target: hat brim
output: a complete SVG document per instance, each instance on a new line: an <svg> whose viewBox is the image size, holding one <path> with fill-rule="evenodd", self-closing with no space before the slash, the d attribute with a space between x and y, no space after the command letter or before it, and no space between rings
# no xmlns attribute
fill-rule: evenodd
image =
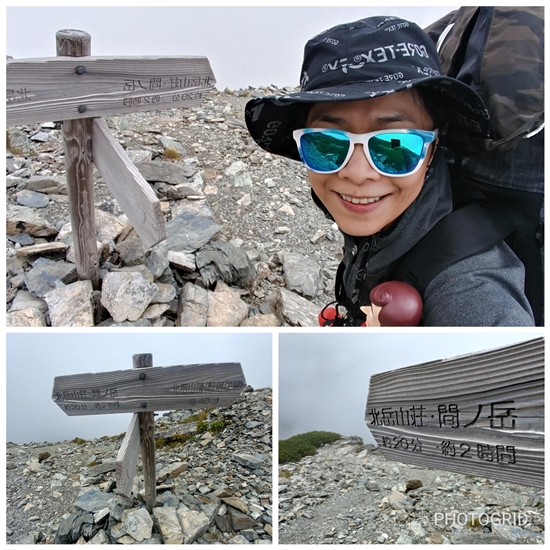
<svg viewBox="0 0 550 550"><path fill-rule="evenodd" d="M456 130L473 136L484 137L488 135L489 127L489 116L488 111L481 97L469 86L453 78L444 76L434 76L419 80L389 84L385 82L354 82L336 87L291 93L277 96L273 95L253 99L248 102L245 109L245 119L248 130L254 141L266 151L295 160L301 160L292 133L295 129L305 126L306 117L312 104L323 102L342 102L362 100L416 88L425 88L433 98L438 100L438 107L447 114L451 127Z"/></svg>

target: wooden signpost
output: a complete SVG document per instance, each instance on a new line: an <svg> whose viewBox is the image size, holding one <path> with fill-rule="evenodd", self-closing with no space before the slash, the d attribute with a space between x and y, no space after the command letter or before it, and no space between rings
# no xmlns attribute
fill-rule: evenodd
<svg viewBox="0 0 550 550"><path fill-rule="evenodd" d="M203 101L216 82L207 58L198 56L102 57L91 56L91 36L87 33L75 30L63 30L56 33L57 57L7 61L6 121L8 126L38 122L63 121L63 133L68 194L78 277L92 281L94 288L99 288L99 271L95 229L93 171L94 164L132 225L147 246L152 246L166 238L164 219L156 195L109 131L101 117L105 115L196 106Z"/></svg>
<svg viewBox="0 0 550 550"><path fill-rule="evenodd" d="M178 409L200 409L226 407L232 403L247 385L240 363L182 365L166 367L152 367L152 354L139 354L133 356L134 369L55 377L52 395L53 400L68 416L121 413L134 413L116 460L117 493L131 496L140 447L144 474L146 506L150 510L155 506L156 492L154 422L154 411Z"/></svg>
<svg viewBox="0 0 550 550"><path fill-rule="evenodd" d="M544 339L538 338L533 340L489 351L421 364L373 375L371 379L366 408L366 423L387 459L537 487L544 487Z"/></svg>

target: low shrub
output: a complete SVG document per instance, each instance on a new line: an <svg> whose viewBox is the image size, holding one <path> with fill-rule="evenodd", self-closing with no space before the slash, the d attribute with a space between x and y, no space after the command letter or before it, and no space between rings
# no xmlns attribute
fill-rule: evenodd
<svg viewBox="0 0 550 550"><path fill-rule="evenodd" d="M341 435L333 432L315 431L299 434L288 439L279 441L279 463L292 462L298 462L303 456L307 456L315 454L317 448L324 444L333 442L337 440L341 439Z"/></svg>

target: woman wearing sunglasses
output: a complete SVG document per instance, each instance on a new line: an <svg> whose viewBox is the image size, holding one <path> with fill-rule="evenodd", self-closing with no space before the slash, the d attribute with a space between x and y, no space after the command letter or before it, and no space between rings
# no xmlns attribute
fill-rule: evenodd
<svg viewBox="0 0 550 550"><path fill-rule="evenodd" d="M415 23L392 17L372 17L352 23L339 25L314 37L306 44L302 68L301 91L283 96L268 96L251 100L246 107L245 118L250 134L264 150L305 163L315 203L337 223L344 236L344 258L337 277L338 324L361 325L366 319L360 308L369 304L369 294L374 287L390 279L393 267L437 222L452 211L451 186L446 162L438 144L448 128L483 136L488 128L488 113L480 97L469 87L453 78L441 76L435 44ZM422 324L430 326L530 326L534 324L530 307L523 291L524 267L507 245L501 243L491 249L457 262L436 275L424 292Z"/></svg>

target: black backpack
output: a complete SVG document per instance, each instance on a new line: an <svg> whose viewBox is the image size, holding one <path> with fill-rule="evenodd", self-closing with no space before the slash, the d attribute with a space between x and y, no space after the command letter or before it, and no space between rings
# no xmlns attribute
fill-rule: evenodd
<svg viewBox="0 0 550 550"><path fill-rule="evenodd" d="M486 139L475 139L448 129L446 156L450 170L453 189L454 211L444 218L400 260L392 272L391 278L412 284L422 295L431 280L442 270L458 261L490 249L504 239L524 264L526 273L525 293L532 307L537 325L544 325L543 230L544 70L543 8L521 8L467 7L454 11L425 30L438 45L443 72L472 86L483 98L491 115L491 133ZM540 174L533 182L525 178L524 171L533 169ZM486 183L493 176L498 181Z"/></svg>

